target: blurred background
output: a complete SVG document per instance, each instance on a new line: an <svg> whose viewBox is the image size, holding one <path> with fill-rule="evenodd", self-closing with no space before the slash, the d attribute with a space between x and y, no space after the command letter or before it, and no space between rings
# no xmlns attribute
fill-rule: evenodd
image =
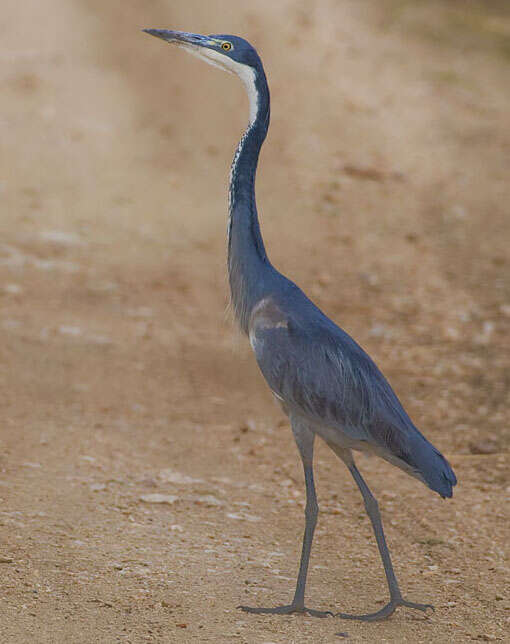
<svg viewBox="0 0 510 644"><path fill-rule="evenodd" d="M398 572L411 600L436 603L435 616L420 622L402 613L377 630L390 641L502 640L509 625L510 597L506 594L509 474L510 186L510 6L504 0L368 0L196 1L4 0L0 18L1 66L0 245L1 523L3 588L0 609L2 641L205 641L331 641L339 627L334 621L260 619L235 612L237 603L270 605L287 601L292 591L302 528L303 482L291 432L270 397L249 351L229 317L225 259L228 172L232 155L247 120L247 102L241 82L139 31L144 27L243 35L256 46L265 64L272 96L272 122L258 174L257 193L263 234L271 260L367 349L388 377L417 425L451 459L460 480L455 500L444 504L419 484L381 462L360 457L360 466L380 499ZM385 598L384 584L370 528L345 468L321 445L317 454L321 514L309 586L310 606L355 611L375 610ZM371 625L343 624L355 641L369 641Z"/></svg>

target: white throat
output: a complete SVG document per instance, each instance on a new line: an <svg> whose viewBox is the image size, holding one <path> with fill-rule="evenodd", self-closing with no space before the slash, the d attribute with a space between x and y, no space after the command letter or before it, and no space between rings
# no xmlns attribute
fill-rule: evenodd
<svg viewBox="0 0 510 644"><path fill-rule="evenodd" d="M236 74L242 81L246 89L249 100L249 128L253 124L256 118L258 110L258 97L255 82L255 72L250 66L239 63L220 53L214 50L206 48L185 45L186 50L212 65L220 68L230 73Z"/></svg>

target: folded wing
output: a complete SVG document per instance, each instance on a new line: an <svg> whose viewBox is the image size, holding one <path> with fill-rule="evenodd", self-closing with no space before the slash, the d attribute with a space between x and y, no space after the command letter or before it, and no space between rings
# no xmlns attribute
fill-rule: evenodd
<svg viewBox="0 0 510 644"><path fill-rule="evenodd" d="M446 460L424 437L414 425L387 381L373 361L351 337L327 318L317 309L302 319L298 319L271 298L265 298L254 308L250 321L250 340L259 366L271 389L287 405L313 422L337 429L352 440L369 442L381 456L415 475L444 496L450 496L455 477Z"/></svg>

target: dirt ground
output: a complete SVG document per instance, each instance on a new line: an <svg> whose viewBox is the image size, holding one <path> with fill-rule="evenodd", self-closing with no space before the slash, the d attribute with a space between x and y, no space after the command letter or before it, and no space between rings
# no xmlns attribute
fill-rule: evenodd
<svg viewBox="0 0 510 644"><path fill-rule="evenodd" d="M237 1L4 0L1 13L0 300L0 429L0 642L5 643L223 642L270 643L510 641L509 539L510 191L510 11L506 2L373 0ZM274 605L291 600L300 551L304 500L302 471L288 424L272 401L247 344L230 320L225 272L226 185L231 156L247 119L247 102L240 82L140 32L141 27L168 27L205 33L239 33L253 41L264 59L272 92L272 127L263 151L257 186L263 232L270 258L373 355L422 431L450 458L459 480L453 500L447 502L385 462L360 456L357 462L379 500L399 580L408 599L435 604L436 612L425 616L401 609L385 623L361 624L330 618L253 616L239 612L237 604ZM313 608L355 612L377 610L387 598L382 568L362 502L343 464L323 444L317 446L316 467L320 512L309 577L308 604Z"/></svg>

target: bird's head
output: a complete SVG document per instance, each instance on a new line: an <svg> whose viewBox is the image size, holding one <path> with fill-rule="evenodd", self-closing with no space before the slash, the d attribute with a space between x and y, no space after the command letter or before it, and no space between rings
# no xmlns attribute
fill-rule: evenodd
<svg viewBox="0 0 510 644"><path fill-rule="evenodd" d="M221 68L226 71L240 75L246 72L246 68L256 71L261 67L260 59L256 51L249 42L238 36L214 34L206 36L198 34L160 29L144 29L145 32L174 44L201 58L210 64Z"/></svg>
<svg viewBox="0 0 510 644"><path fill-rule="evenodd" d="M267 132L269 120L269 93L263 68L261 61L255 49L249 42L238 36L214 34L206 36L198 34L160 29L144 29L145 32L174 44L197 56L212 65L239 76L245 85L248 94L250 105L250 125L254 123L261 105L263 109L264 117L261 121Z"/></svg>

